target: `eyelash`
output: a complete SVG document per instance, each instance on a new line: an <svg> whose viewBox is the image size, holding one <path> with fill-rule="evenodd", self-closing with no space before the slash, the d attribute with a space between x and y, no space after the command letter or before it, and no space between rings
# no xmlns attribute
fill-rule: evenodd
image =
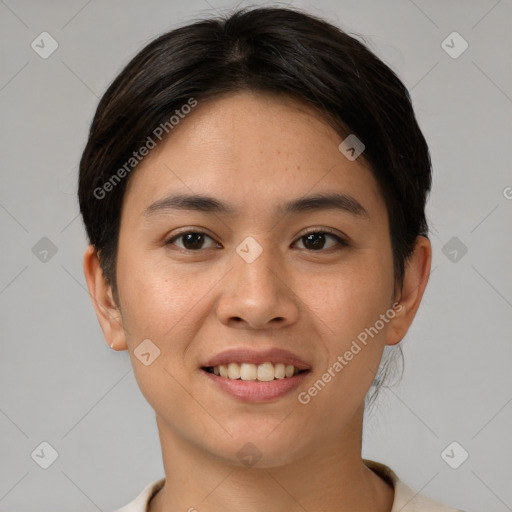
<svg viewBox="0 0 512 512"><path fill-rule="evenodd" d="M326 234L335 239L340 247L332 247L328 249L313 250L301 249L313 253L318 253L333 250L341 250L341 248L349 247L350 244L332 230L328 228L324 228L320 229L316 228L310 228L307 232L301 235L294 243L295 244L300 240L311 234ZM190 234L196 234L203 235L215 241L210 235L201 231L191 230L180 233L165 241L165 245L174 245L174 242L184 236ZM200 252L206 249L192 250L178 247L179 250L190 253L195 252Z"/></svg>

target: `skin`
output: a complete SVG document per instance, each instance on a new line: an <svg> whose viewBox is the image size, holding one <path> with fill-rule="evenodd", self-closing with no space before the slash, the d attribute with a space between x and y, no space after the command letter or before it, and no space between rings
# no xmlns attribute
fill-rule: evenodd
<svg viewBox="0 0 512 512"><path fill-rule="evenodd" d="M235 510L254 511L338 511L359 510L390 512L394 492L392 487L362 463L361 448L364 399L376 373L385 345L394 345L404 337L419 307L431 267L431 246L427 238L419 237L407 265L402 289L394 296L393 264L387 212L383 198L364 156L350 162L337 148L343 139L310 107L285 98L255 92L241 92L201 103L174 129L168 140L150 153L130 178L122 208L117 265L119 304L114 301L111 288L105 284L94 247L88 246L84 258L85 276L106 341L117 350L128 350L140 390L155 411L167 483L149 503L150 512L197 510L202 512ZM247 404L223 392L203 376L200 366L206 359L226 349L240 346L261 349L279 347L293 351L312 367L300 389L265 404ZM298 402L297 394L309 388L342 355L360 332L371 325L399 299L401 310L306 406ZM319 192L348 193L366 209L368 218L335 209L276 216L275 207L283 202ZM203 193L231 204L237 213L232 216L195 211L167 210L145 216L145 208L171 193ZM324 248L314 251L303 237L307 228L332 229L338 236L346 236L350 246L343 246L326 234ZM149 367L140 363L133 350L148 337L162 351ZM262 254L249 265L234 249L249 235L261 245ZM253 467L243 465L236 453L250 441L261 453L261 458ZM194 252L182 237L166 244L171 237L189 231L207 233L203 246Z"/></svg>

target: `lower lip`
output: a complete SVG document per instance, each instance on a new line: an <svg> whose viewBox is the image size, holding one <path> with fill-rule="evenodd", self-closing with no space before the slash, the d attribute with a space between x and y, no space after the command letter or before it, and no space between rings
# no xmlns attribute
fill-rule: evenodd
<svg viewBox="0 0 512 512"><path fill-rule="evenodd" d="M237 380L225 378L201 369L202 373L225 392L245 402L258 403L271 401L279 398L296 389L301 383L310 371L304 371L294 376L265 382L261 381L246 381L238 379Z"/></svg>

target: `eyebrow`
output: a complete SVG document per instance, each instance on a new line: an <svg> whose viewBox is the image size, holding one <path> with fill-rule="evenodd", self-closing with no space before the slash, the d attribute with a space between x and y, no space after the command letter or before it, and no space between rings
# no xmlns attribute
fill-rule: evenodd
<svg viewBox="0 0 512 512"><path fill-rule="evenodd" d="M351 196L343 193L321 193L299 198L283 203L276 208L276 215L283 215L325 210L336 210L348 213L356 217L369 218L368 213L361 203ZM157 214L173 210L186 210L235 216L238 212L234 207L213 197L199 194L180 194L176 195L170 195L153 203L144 210L144 216L148 217Z"/></svg>

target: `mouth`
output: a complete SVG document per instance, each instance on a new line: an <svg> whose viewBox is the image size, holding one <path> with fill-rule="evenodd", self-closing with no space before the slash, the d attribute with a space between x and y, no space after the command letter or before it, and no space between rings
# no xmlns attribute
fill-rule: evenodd
<svg viewBox="0 0 512 512"><path fill-rule="evenodd" d="M232 349L217 355L200 367L203 373L215 390L219 389L237 399L247 402L264 402L278 399L295 389L311 371L311 367L296 355L281 349L273 349L259 352L245 349Z"/></svg>
<svg viewBox="0 0 512 512"><path fill-rule="evenodd" d="M300 369L290 364L266 362L257 365L250 363L229 362L231 363L205 367L201 369L214 375L233 380L253 381L266 382L282 379L287 379L304 372L309 371L305 369Z"/></svg>

